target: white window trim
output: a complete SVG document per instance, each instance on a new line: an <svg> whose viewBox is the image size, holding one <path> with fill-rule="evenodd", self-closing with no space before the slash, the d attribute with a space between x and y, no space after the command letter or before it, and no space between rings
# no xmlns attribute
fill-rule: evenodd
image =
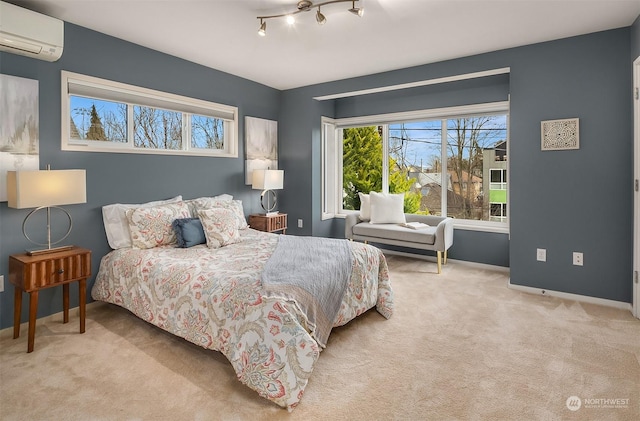
<svg viewBox="0 0 640 421"><path fill-rule="evenodd" d="M345 127L378 125L392 123L413 122L428 119L435 119L457 117L455 116L465 117L495 113L509 113L509 101L501 101L497 102L449 107L384 114L337 119L333 120L338 127Z"/></svg>
<svg viewBox="0 0 640 421"><path fill-rule="evenodd" d="M336 187L342 185L341 175L338 172L338 158L342 153L342 145L337 141L335 120L327 117L321 117L322 154L321 157L321 220L326 220L341 216L337 214L339 195ZM328 184L327 180L336 180Z"/></svg>
<svg viewBox="0 0 640 421"><path fill-rule="evenodd" d="M332 201L326 203L327 209L323 200L322 219L343 218L348 214L358 212L342 209L342 199L340 195L342 188L341 172L342 165L338 164L333 178L325 172L324 160L333 157L337 161L342 155L342 143L338 141L339 136L334 136L335 154L327 151L325 132L326 128L331 125L338 129L357 126L380 125L386 125L390 123L396 123L459 117L470 117L476 115L484 115L496 113L505 113L509 121L509 101L496 102L404 112L335 119L322 116L321 123L323 145L322 186L323 198L325 193L332 197ZM475 231L509 234L509 202L507 202L507 217L505 222L454 219L454 228ZM511 126L507 123L507 157L510 149L509 135ZM443 200L441 213L446 214L446 204ZM443 173L446 173L446 159L443 159ZM507 195L509 188L509 171L507 171ZM443 154L446 154L446 150L442 149ZM383 191L385 186L383 179Z"/></svg>
<svg viewBox="0 0 640 421"><path fill-rule="evenodd" d="M497 233L509 233L508 220L508 215L507 220L504 222L470 220L454 219L454 228L467 230L474 231L479 231Z"/></svg>
<svg viewBox="0 0 640 421"><path fill-rule="evenodd" d="M225 105L122 83L61 70L61 150L68 151L101 152L143 154L177 155L221 157L238 158L238 107ZM191 147L190 136L183 143L183 149L179 150L137 148L133 147L133 125L128 126L128 141L121 143L70 139L70 95L83 96L128 104L162 108L183 113L183 126L190 123L192 114L200 115L223 119L225 132L225 149L217 150ZM132 107L128 107L128 113L132 113ZM184 132L190 133L190 126ZM74 89L82 90L82 93L74 91ZM100 92L107 94L101 97Z"/></svg>
<svg viewBox="0 0 640 421"><path fill-rule="evenodd" d="M389 85L372 88L353 91L343 92L315 97L313 99L320 101L338 99L373 94L407 89L426 86L466 80L510 73L510 67L501 68L451 76L422 80L418 81L393 85Z"/></svg>

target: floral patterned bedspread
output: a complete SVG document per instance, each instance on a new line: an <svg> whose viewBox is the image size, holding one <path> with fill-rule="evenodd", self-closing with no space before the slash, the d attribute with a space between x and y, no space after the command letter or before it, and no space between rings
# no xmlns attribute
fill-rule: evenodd
<svg viewBox="0 0 640 421"><path fill-rule="evenodd" d="M263 295L260 276L264 265L277 245L277 235L246 229L241 231L243 241L217 249L210 249L203 245L185 249L167 246L150 249L117 249L103 257L92 291L92 298L122 306L144 320L202 347L219 351L230 361L240 381L262 396L291 411L299 403L321 349L309 333L304 317L295 304ZM390 285L386 261L381 251L369 245L353 242L351 247L353 259L350 281L334 326L343 325L374 306L384 317L389 318L393 312L393 293Z"/></svg>

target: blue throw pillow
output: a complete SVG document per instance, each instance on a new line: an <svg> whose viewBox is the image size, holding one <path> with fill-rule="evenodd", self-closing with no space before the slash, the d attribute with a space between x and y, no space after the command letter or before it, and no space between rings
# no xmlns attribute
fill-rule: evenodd
<svg viewBox="0 0 640 421"><path fill-rule="evenodd" d="M201 244L206 244L206 238L202 224L199 218L184 218L180 219L173 220L172 226L176 234L177 242L177 247L186 248Z"/></svg>

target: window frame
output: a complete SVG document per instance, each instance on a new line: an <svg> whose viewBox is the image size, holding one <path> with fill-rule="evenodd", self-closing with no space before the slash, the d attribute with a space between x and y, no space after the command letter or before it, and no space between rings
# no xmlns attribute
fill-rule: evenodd
<svg viewBox="0 0 640 421"><path fill-rule="evenodd" d="M219 157L238 158L238 107L221 104L136 86L62 70L61 75L61 150L68 151L101 152L143 154L176 155ZM114 142L70 139L71 96L121 103L127 105L127 142ZM133 129L133 106L148 107L182 113L182 141L181 149L165 149L143 148L134 146ZM224 149L193 148L191 136L192 115L214 118L224 120Z"/></svg>
<svg viewBox="0 0 640 421"><path fill-rule="evenodd" d="M384 126L383 145L383 173L382 187L383 191L388 191L388 141L389 125L394 124L430 120L441 120L497 114L506 114L507 124L506 136L507 144L507 156L509 156L510 142L509 101L503 101L414 111L334 119L327 117L321 117L322 161L322 193L323 197L321 213L322 219L337 218L345 218L348 214L358 212L342 209L342 145L340 132L343 128L363 126ZM507 215L505 222L458 219L454 219L454 227L461 229L500 233L509 233L509 214L510 202L506 201ZM447 172L446 165L446 136L443 136L443 143L441 147L442 161L442 182L444 186ZM335 163L335 169L327 171L327 161L332 159ZM446 216L446 195L443 199L441 213ZM506 191L509 198L509 184L508 179L511 172L507 170ZM332 129L336 133L334 137L327 136L325 131Z"/></svg>
<svg viewBox="0 0 640 421"><path fill-rule="evenodd" d="M342 186L342 172L338 170L341 166L337 158L343 155L342 142L338 141L337 129L335 124L336 120L326 117L321 117L321 216L321 220L326 220L336 218L345 217L337 212L338 206L338 196L336 192L336 185ZM330 184L328 180L334 180Z"/></svg>

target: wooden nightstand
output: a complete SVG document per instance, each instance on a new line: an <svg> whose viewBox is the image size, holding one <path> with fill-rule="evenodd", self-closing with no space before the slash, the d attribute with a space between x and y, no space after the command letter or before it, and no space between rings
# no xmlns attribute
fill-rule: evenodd
<svg viewBox="0 0 640 421"><path fill-rule="evenodd" d="M39 290L60 285L63 285L63 323L67 323L69 319L69 283L78 281L79 287L80 333L85 333L86 280L91 276L91 251L84 248L74 247L67 250L30 256L26 254L17 254L9 256L9 280L14 286L14 339L19 337L20 329L22 302L22 291L29 293L29 307L28 352L32 352L34 347L35 330Z"/></svg>
<svg viewBox="0 0 640 421"><path fill-rule="evenodd" d="M282 235L286 233L287 225L287 214L281 213L276 214L267 216L263 214L253 214L249 216L249 224L251 228L262 231L269 232L275 232L282 231Z"/></svg>

